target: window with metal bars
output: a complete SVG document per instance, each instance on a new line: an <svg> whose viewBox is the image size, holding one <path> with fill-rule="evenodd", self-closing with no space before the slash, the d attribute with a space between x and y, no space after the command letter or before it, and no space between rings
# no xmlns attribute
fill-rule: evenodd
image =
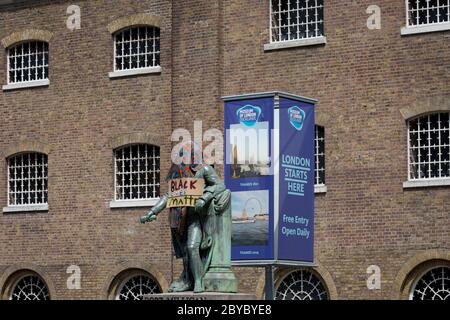
<svg viewBox="0 0 450 320"><path fill-rule="evenodd" d="M120 148L115 150L115 201L146 200L158 198L160 194L160 149L156 146L145 144L136 144Z"/></svg>
<svg viewBox="0 0 450 320"><path fill-rule="evenodd" d="M140 26L138 27L132 27L119 32L114 35L115 45L115 58L114 71L118 71L138 69L142 69L160 66L160 29L152 26Z"/></svg>
<svg viewBox="0 0 450 320"><path fill-rule="evenodd" d="M414 26L427 25L450 22L450 0L406 0L407 10L407 26Z"/></svg>
<svg viewBox="0 0 450 320"><path fill-rule="evenodd" d="M421 116L408 121L409 162L409 179L414 180L435 179L450 178L450 112L437 113Z"/></svg>
<svg viewBox="0 0 450 320"><path fill-rule="evenodd" d="M8 206L16 206L39 205L48 203L48 160L47 155L39 153L23 153L11 157L7 159L8 167Z"/></svg>
<svg viewBox="0 0 450 320"><path fill-rule="evenodd" d="M276 290L276 300L329 300L329 295L326 285L315 272L305 269L301 269L292 272L283 279Z"/></svg>
<svg viewBox="0 0 450 320"><path fill-rule="evenodd" d="M315 125L315 186L321 186L325 185L325 131L324 127Z"/></svg>
<svg viewBox="0 0 450 320"><path fill-rule="evenodd" d="M49 54L48 43L40 41L30 41L26 42L20 43L7 49L8 61L8 84L32 82L35 81L48 79L49 59Z"/></svg>
<svg viewBox="0 0 450 320"><path fill-rule="evenodd" d="M142 300L145 295L162 293L159 285L153 278L146 274L139 274L131 277L124 281L120 287L116 299L119 300Z"/></svg>
<svg viewBox="0 0 450 320"><path fill-rule="evenodd" d="M38 300L50 300L49 290L45 282L38 276L31 274L22 277L14 286L9 300L23 301Z"/></svg>
<svg viewBox="0 0 450 320"><path fill-rule="evenodd" d="M435 300L439 301L450 300L450 266L443 266L441 267L435 267L425 273L419 278L414 286L412 291L410 295L410 300Z"/></svg>
<svg viewBox="0 0 450 320"><path fill-rule="evenodd" d="M271 42L278 42L314 38L320 37L324 35L324 7L323 0L271 0L270 14L271 18Z"/></svg>

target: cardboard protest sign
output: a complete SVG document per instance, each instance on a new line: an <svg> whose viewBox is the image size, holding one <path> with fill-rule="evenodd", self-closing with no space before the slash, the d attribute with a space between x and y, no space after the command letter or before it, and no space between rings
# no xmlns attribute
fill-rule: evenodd
<svg viewBox="0 0 450 320"><path fill-rule="evenodd" d="M179 207L194 207L197 199L203 195L204 185L204 180L195 178L180 178L178 179L173 179L169 180L169 193L168 191L169 198L167 206L168 208Z"/></svg>

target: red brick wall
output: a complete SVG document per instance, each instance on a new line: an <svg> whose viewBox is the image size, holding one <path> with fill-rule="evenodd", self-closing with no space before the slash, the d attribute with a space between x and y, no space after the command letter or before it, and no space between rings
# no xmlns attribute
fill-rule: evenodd
<svg viewBox="0 0 450 320"><path fill-rule="evenodd" d="M434 33L402 37L399 30L405 25L404 1L377 1L382 11L382 30L369 30L366 26L367 17L366 8L374 3L370 1L325 1L325 33L328 43L324 46L307 47L265 52L262 46L269 41L268 21L269 17L268 1L250 1L225 1L223 19L223 82L225 95L274 90L281 90L318 99L317 114L325 128L326 144L326 182L329 192L316 198L316 256L333 277L340 298L390 298L395 277L403 264L420 251L435 248L449 250L450 200L448 188L404 190L402 184L407 178L406 126L399 110L430 96L450 96L448 81L450 40L448 32ZM366 286L366 268L373 264L380 266L382 273L382 291L369 291Z"/></svg>
<svg viewBox="0 0 450 320"><path fill-rule="evenodd" d="M382 30L367 30L365 9L373 2L326 0L325 9L326 45L264 52L263 47L269 40L268 0L185 1L135 1L79 1L82 17L82 30L69 31L66 27L68 1L43 1L42 5L27 5L0 9L0 39L24 28L44 29L54 33L50 45L50 87L0 93L0 113L3 119L0 134L0 151L25 139L41 141L51 146L49 157L49 213L0 214L0 274L11 266L33 264L40 267L54 284L57 298L103 298L111 276L119 266L127 261L128 265L151 264L170 282L170 242L165 214L155 223L142 226L136 220L146 209L111 210L108 203L113 197L113 153L109 141L123 133L148 132L162 135L162 173L168 169L171 130L181 126L191 129L195 120L203 120L203 129L222 128L222 95L281 90L318 99L317 116L325 127L326 143L326 179L328 192L316 198L316 255L321 265L330 274L339 298L390 298L394 295L396 276L404 264L418 253L431 249L449 250L450 202L447 188L404 190L402 184L407 178L406 126L399 110L429 96L449 96L450 41L448 32L402 37L399 32L405 21L404 1L377 1L382 10ZM110 80L107 73L112 70L112 38L107 29L108 23L124 15L143 12L161 16L163 20L161 30L161 74ZM66 290L66 268L73 263L82 268L82 291ZM366 268L374 263L382 269L382 290L371 291L366 288ZM261 273L240 269L241 289L247 292L254 291ZM0 206L7 206L5 160L0 168ZM5 50L0 51L0 82L5 83Z"/></svg>
<svg viewBox="0 0 450 320"><path fill-rule="evenodd" d="M0 150L25 139L43 141L51 146L49 157L49 213L5 214L0 215L0 237L3 244L0 248L0 263L2 267L32 263L42 268L54 283L57 298L105 298L104 288L111 272L126 260L136 265L146 263L155 266L166 279L170 279L170 241L166 214L162 215L157 223L141 226L137 219L148 209L109 209L109 202L114 196L113 155L111 141L119 135L136 132L147 132L161 135L165 138L161 146L162 172L166 172L169 166L171 123L171 3L167 1L80 1L82 24L81 30L70 31L66 27L66 8L71 3L64 1L47 1L47 4L0 11L0 38L25 28L45 29L54 33L50 45L50 87L0 92L0 107L3 121L0 142ZM113 68L113 42L106 26L112 21L125 15L144 12L162 17L161 38L161 60L162 74L110 80L108 74ZM66 290L66 268L72 264L80 265L82 273L82 290ZM0 167L0 206L7 206L5 159ZM5 51L0 49L0 79L5 82Z"/></svg>

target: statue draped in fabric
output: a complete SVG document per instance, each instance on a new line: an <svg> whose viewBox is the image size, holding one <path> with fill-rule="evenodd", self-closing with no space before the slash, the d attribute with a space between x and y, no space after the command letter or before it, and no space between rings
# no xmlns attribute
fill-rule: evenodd
<svg viewBox="0 0 450 320"><path fill-rule="evenodd" d="M204 291L213 292L237 292L237 280L231 270L231 193L225 186L212 166L206 165L186 165L182 163L172 165L166 180L181 178L199 178L204 180L205 184L202 196L196 200L195 207L178 207L169 209L169 221L171 230L172 242L176 257L183 259L183 271L179 279L173 281L169 288L169 292L181 292L193 290L196 294ZM160 199L156 205L145 216L141 217L140 222L144 223L156 220L157 215L166 208L169 198L167 192Z"/></svg>

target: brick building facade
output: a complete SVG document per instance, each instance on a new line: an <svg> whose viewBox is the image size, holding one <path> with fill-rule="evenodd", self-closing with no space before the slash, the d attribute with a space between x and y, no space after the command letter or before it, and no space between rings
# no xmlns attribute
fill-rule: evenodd
<svg viewBox="0 0 450 320"><path fill-rule="evenodd" d="M137 219L149 209L150 202L123 203L115 197L115 151L137 144L155 146L159 149L161 179L170 166L171 132L181 126L192 129L194 120L203 120L203 129L223 128L223 95L280 90L318 99L316 121L325 133L326 181L316 190L316 268L301 270L281 269L276 272L280 287L294 285L302 274L319 283L326 294L321 296L333 299L388 299L409 298L420 278L441 274L443 292L450 290L450 202L447 142L440 135L439 180L429 171L427 176L411 179L408 131L411 119L428 119L429 130L433 114L439 114L439 132L446 134L445 122L450 110L450 40L445 21L434 30L433 20L422 26L407 26L405 0L376 2L381 11L381 29L370 29L367 25L369 1L324 0L322 33L306 40L274 41L269 28L271 12L269 0L235 1L182 1L152 0L44 1L0 1L0 83L4 86L0 93L1 130L0 135L0 206L5 208L0 220L0 292L3 299L14 297L16 288L38 280L45 284L50 299L106 299L118 297L133 277L150 276L157 290L165 290L181 266L172 259L166 213L153 224L140 225ZM120 70L114 50L117 33L137 26L158 29L160 37L159 61L139 74L129 70ZM11 174L13 158L32 162L22 155L44 154L48 169L48 205L10 205L22 195L12 196ZM48 75L31 87L16 79L25 73L10 73L14 47L32 41L48 44ZM237 269L241 291L263 295L263 269ZM369 290L367 268L374 265L381 270L381 289ZM81 273L81 289L68 289L71 265ZM81 28L68 29L67 21L74 12L72 5L80 7ZM308 0L315 4L320 11L321 0ZM301 0L289 0L298 6L305 5ZM129 61L121 57L122 68Z"/></svg>

